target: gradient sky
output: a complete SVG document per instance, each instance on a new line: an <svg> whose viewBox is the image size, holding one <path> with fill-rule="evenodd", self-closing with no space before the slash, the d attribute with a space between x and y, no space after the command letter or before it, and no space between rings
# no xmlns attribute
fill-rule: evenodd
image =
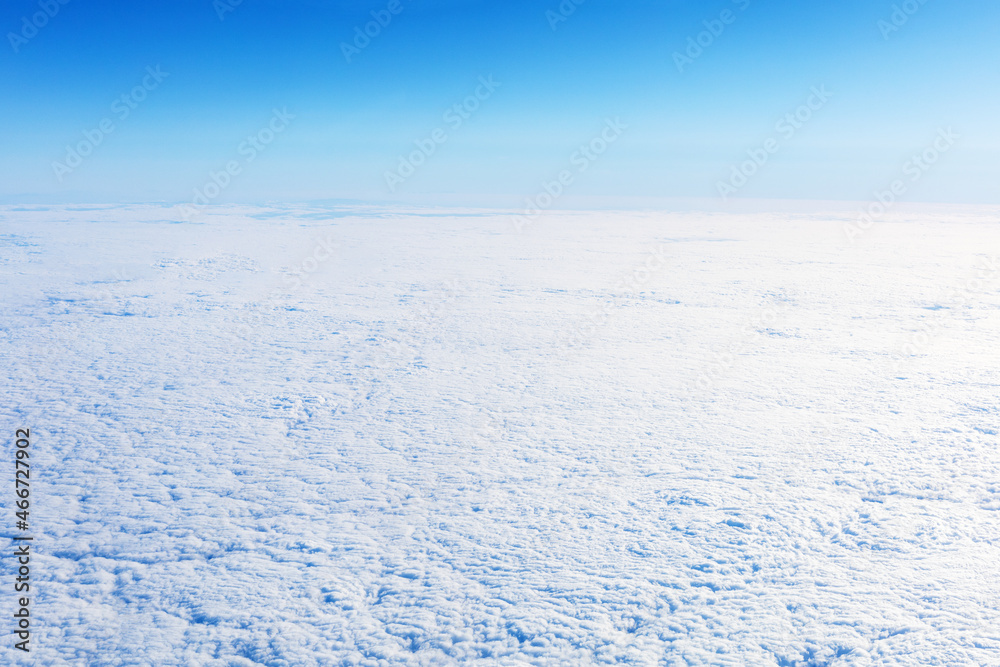
<svg viewBox="0 0 1000 667"><path fill-rule="evenodd" d="M781 0L637 1L586 0L553 29L545 12L559 12L559 1L399 0L402 10L348 63L340 47L390 1L244 0L220 19L218 9L237 0L109 2L15 0L0 8L5 39L0 48L0 197L9 204L49 201L187 201L232 159L242 168L213 201L382 200L459 196L517 205L570 165L576 148L599 135L607 118L620 118L628 129L567 188L575 195L618 197L718 197L717 184L770 137L781 147L736 193L741 197L867 200L901 176L908 157L931 147L940 128L951 127L960 139L903 195L907 200L1000 204L1000 125L996 122L1000 81L1000 2L986 0L909 0L918 10L886 39L879 27L901 3L878 0L819 2ZM449 139L392 193L384 176L438 127ZM775 130L777 121L806 101L813 86L824 86L834 95L788 140ZM492 76L501 85L457 130L449 127L442 114L475 91L480 77ZM115 127L72 172L58 179L52 167L105 118ZM266 127L276 107L296 116L251 164L238 150L242 141ZM673 57L726 9L735 19L680 73ZM123 120L111 105L142 82L148 66L170 74ZM35 34L23 24L48 4L53 15Z"/></svg>

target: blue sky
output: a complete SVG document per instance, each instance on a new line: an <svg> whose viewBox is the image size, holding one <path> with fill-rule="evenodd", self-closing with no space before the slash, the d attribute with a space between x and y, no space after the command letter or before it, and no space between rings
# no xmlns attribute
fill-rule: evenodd
<svg viewBox="0 0 1000 667"><path fill-rule="evenodd" d="M699 2L581 2L500 2L466 0L350 2L223 0L85 3L81 0L16 1L0 8L5 39L0 52L0 196L5 201L186 201L234 162L237 167L211 201L466 199L517 205L566 170L573 171L572 194L616 198L720 197L720 183L740 183L730 197L867 200L897 179L907 178L904 198L914 201L998 203L1000 132L995 120L1000 87L1000 4L984 0L847 1L835 3L750 0ZM608 118L626 127L582 172L572 165L579 148L599 138ZM956 137L914 181L903 175L908 159L932 148L940 130L950 128ZM372 20L373 10L387 24L346 58L342 47ZM797 112L808 117L791 136L777 129L780 119ZM814 87L830 92L830 98L802 113ZM268 141L249 161L245 141L261 133ZM469 104L459 126L444 116L455 104ZM266 134L276 109L285 113L280 132ZM764 164L740 166L770 144ZM89 154L67 170L81 141ZM417 141L435 149L420 159ZM752 172L743 184L733 168ZM399 164L413 157L412 175Z"/></svg>

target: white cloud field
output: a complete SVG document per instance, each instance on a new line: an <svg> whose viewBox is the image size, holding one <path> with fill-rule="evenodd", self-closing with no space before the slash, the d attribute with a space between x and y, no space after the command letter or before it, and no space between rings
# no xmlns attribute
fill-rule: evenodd
<svg viewBox="0 0 1000 667"><path fill-rule="evenodd" d="M508 213L476 209L218 206L185 223L170 206L0 207L2 414L8 431L28 425L33 431L33 652L26 658L5 642L1 662L47 665L737 665L1000 665L1000 263L997 207L899 205L851 242L844 231L857 209L816 205L812 209L738 212L572 211L546 213L518 232Z"/></svg>

